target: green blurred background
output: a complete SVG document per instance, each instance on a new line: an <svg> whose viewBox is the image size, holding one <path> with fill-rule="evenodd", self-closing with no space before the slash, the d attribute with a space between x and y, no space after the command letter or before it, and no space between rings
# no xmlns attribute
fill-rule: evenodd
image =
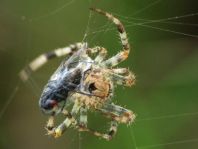
<svg viewBox="0 0 198 149"><path fill-rule="evenodd" d="M149 148L156 149L198 149L198 90L198 3L194 0L126 0L45 0L0 0L0 73L1 77L0 94L0 149L39 149L44 148L53 149L57 148L66 149L106 149L110 148L115 149L145 149ZM38 99L44 85L52 73L58 66L61 60L52 60L40 70L33 75L30 82L18 84L18 72L35 57L44 52L52 50L59 47L63 47L75 42L82 41L86 30L88 35L84 40L89 42L90 47L98 45L108 48L109 56L114 54L122 48L114 25L101 16L89 12L89 6L94 6L115 14L122 20L126 28L132 47L131 53L128 60L119 66L128 67L136 74L137 78L136 85L131 88L118 87L115 92L115 96L113 100L118 104L124 106L134 111L137 115L136 121L130 126L120 125L116 136L112 141L108 142L85 133L80 133L70 129L60 139L54 139L45 135L44 126L48 117L42 114L38 106ZM108 128L109 121L105 119L97 113L89 113L89 126L102 131ZM62 116L58 121L60 122L63 118Z"/></svg>

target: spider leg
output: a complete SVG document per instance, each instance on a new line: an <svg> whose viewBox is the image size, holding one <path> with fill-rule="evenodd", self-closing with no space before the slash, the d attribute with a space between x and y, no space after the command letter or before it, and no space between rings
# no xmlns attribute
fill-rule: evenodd
<svg viewBox="0 0 198 149"><path fill-rule="evenodd" d="M106 133L102 133L98 131L96 131L87 127L81 125L77 125L76 129L78 129L78 131L85 132L89 132L89 133L98 137L100 137L107 140L111 140L115 134L116 134L117 130L118 123L115 121L111 121L111 124L108 132Z"/></svg>
<svg viewBox="0 0 198 149"><path fill-rule="evenodd" d="M125 123L129 124L133 122L136 116L135 115L133 112L120 106L113 104L105 104L104 106L98 109L98 111L99 111L105 115L107 117L113 119L113 120L118 122L119 123Z"/></svg>
<svg viewBox="0 0 198 149"><path fill-rule="evenodd" d="M112 72L116 74L121 74L128 75L130 73L129 69L125 68L114 68L116 69L112 69Z"/></svg>
<svg viewBox="0 0 198 149"><path fill-rule="evenodd" d="M103 62L102 63L101 65L108 67L113 67L117 65L121 62L127 59L129 54L129 51L125 50L120 52L119 53L112 57Z"/></svg>
<svg viewBox="0 0 198 149"><path fill-rule="evenodd" d="M105 58L107 54L107 50L106 49L101 47L100 50L99 54L98 55L97 57L96 55L95 62L99 63L103 61Z"/></svg>
<svg viewBox="0 0 198 149"><path fill-rule="evenodd" d="M119 85L130 86L134 85L135 83L135 75L131 72L129 71L125 74L127 75L121 75L117 73L110 73L110 75L113 81L114 82Z"/></svg>
<svg viewBox="0 0 198 149"><path fill-rule="evenodd" d="M123 50L116 55L109 59L103 62L102 65L104 65L108 67L112 67L115 66L121 62L128 58L129 53L130 49L130 45L128 41L127 35L124 27L120 20L113 16L113 15L103 11L99 9L94 8L90 8L91 10L96 12L100 14L105 16L117 26L117 30L118 30L121 41L123 48Z"/></svg>
<svg viewBox="0 0 198 149"><path fill-rule="evenodd" d="M77 131L83 131L88 132L96 136L103 138L107 140L111 140L113 136L114 136L117 131L117 125L118 125L116 121L111 121L111 123L108 133L101 133L92 129L88 128L87 125L87 108L85 107L81 107L80 110L80 120L78 124L77 124L75 128L79 130Z"/></svg>
<svg viewBox="0 0 198 149"><path fill-rule="evenodd" d="M67 47L56 49L52 51L42 54L36 58L32 61L31 61L29 65L28 65L19 73L19 77L22 79L20 80L27 81L32 72L36 71L50 60L54 58L63 56L72 54L75 51L81 48L85 43L75 43L77 44L73 44Z"/></svg>
<svg viewBox="0 0 198 149"><path fill-rule="evenodd" d="M117 122L115 121L111 121L111 125L108 133L101 133L92 129L88 128L87 127L87 108L83 108L83 106L80 110L80 120L78 125L77 123L76 129L77 127L78 131L83 131L88 132L94 135L105 139L108 140L112 139L112 138L115 134L117 131Z"/></svg>
<svg viewBox="0 0 198 149"><path fill-rule="evenodd" d="M48 120L45 129L46 127L47 133L48 135L52 134L52 130L54 129L55 121L55 116L53 115L51 115ZM69 117L69 115L71 115L67 110L63 109L62 112L63 115L67 117Z"/></svg>
<svg viewBox="0 0 198 149"><path fill-rule="evenodd" d="M89 51L92 55L94 53L98 53L98 54L95 59L94 61L97 63L98 63L102 62L105 58L107 54L107 50L106 49L102 47L97 46L93 48L88 49L90 50Z"/></svg>
<svg viewBox="0 0 198 149"><path fill-rule="evenodd" d="M74 126L78 123L77 122L75 118L75 117L80 109L81 105L77 100L76 100L72 109L71 114L68 113L68 114L65 120L57 127L52 130L49 134L50 135L51 135L55 138L57 138L61 136L67 128L69 128L71 125Z"/></svg>
<svg viewBox="0 0 198 149"><path fill-rule="evenodd" d="M81 107L80 111L80 115L79 126L86 127L87 127L87 108L85 107Z"/></svg>
<svg viewBox="0 0 198 149"><path fill-rule="evenodd" d="M109 136L108 140L109 140L113 138L113 135L114 137L117 132L118 122L114 121L111 121L110 130L109 128L108 136Z"/></svg>
<svg viewBox="0 0 198 149"><path fill-rule="evenodd" d="M48 132L51 131L54 127L54 123L55 117L54 116L50 116L47 122L46 127L45 127Z"/></svg>

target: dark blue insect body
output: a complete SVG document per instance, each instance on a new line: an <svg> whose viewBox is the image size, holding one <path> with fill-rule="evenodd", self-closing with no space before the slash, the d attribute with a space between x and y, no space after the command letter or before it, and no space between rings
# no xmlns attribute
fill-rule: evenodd
<svg viewBox="0 0 198 149"><path fill-rule="evenodd" d="M54 73L44 88L43 92L39 101L39 105L44 113L53 115L58 113L63 109L66 102L69 94L70 92L74 92L79 91L79 88L83 73L88 69L89 69L91 65L87 64L87 59L83 59L82 57L85 53L86 49L82 48L74 54L66 61L66 60L62 62L62 63L59 67ZM82 60L85 62L84 63L80 61Z"/></svg>
<svg viewBox="0 0 198 149"><path fill-rule="evenodd" d="M39 102L40 106L43 110L46 113L57 112L59 111L52 111L54 106L61 107L65 104L67 98L70 91L74 91L80 83L81 77L81 73L80 69L74 69L70 71L68 70L64 70L64 68L65 67L61 66L62 68L55 72L55 73L52 77L48 82L42 94Z"/></svg>

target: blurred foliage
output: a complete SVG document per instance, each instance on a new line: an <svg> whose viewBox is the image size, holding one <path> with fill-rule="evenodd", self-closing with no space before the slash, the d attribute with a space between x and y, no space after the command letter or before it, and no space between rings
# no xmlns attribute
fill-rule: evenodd
<svg viewBox="0 0 198 149"><path fill-rule="evenodd" d="M107 1L97 0L44 0L40 1L26 0L0 0L0 61L1 75L0 96L1 100L0 109L4 108L15 88L19 86L19 90L15 95L5 112L1 117L0 122L0 148L4 149L11 148L17 149L26 148L32 149L41 148L95 149L105 148L122 149L145 149L149 148L158 149L197 149L198 145L198 132L197 128L198 122L198 103L197 99L198 95L198 41L198 29L197 2L193 0L155 0L111 0ZM86 27L89 34L86 39L89 43L90 47L97 45L102 46L107 48L110 56L122 49L114 26L103 17L95 14L90 14L88 7L94 6L115 14L122 20L126 28L132 47L130 58L119 66L129 67L137 76L137 84L131 88L117 87L114 99L116 103L134 111L137 115L136 121L130 126L120 125L116 136L112 141L108 142L89 135L85 133L79 133L70 129L59 139L50 138L46 136L44 128L47 118L40 111L38 105L38 99L42 88L52 73L58 66L61 60L53 60L32 76L33 81L23 84L17 85L18 79L18 72L29 62L41 53L71 44L82 40L85 34ZM89 113L89 126L99 130L107 130L109 121L94 113ZM148 22L144 19L150 20L163 19L167 20L140 25L134 23ZM187 14L193 14L186 17L182 17ZM172 20L166 19L174 17Z"/></svg>

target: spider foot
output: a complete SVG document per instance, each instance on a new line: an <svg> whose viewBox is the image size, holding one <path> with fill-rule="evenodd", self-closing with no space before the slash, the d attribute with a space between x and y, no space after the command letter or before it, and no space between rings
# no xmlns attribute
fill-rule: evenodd
<svg viewBox="0 0 198 149"><path fill-rule="evenodd" d="M121 116L117 117L114 117L114 118L117 122L122 123L129 124L130 125L134 120L136 116L132 111L128 111L124 112Z"/></svg>
<svg viewBox="0 0 198 149"><path fill-rule="evenodd" d="M134 74L130 72L128 76L127 75L124 82L125 86L129 86L130 87L135 84L135 75Z"/></svg>
<svg viewBox="0 0 198 149"><path fill-rule="evenodd" d="M51 129L46 128L47 132L46 136L47 135L52 136L52 137L57 138L61 136L62 136L63 132L61 129L62 128L57 127L59 128L54 128L50 130Z"/></svg>
<svg viewBox="0 0 198 149"><path fill-rule="evenodd" d="M108 141L112 140L113 137L111 135L105 134L104 134L102 138Z"/></svg>

